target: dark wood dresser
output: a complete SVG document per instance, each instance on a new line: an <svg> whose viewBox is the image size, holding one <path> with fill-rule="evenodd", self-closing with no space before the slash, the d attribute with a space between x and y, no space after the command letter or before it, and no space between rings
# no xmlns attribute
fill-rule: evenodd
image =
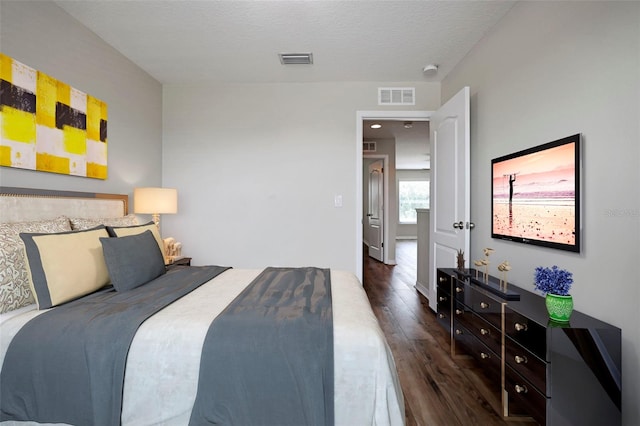
<svg viewBox="0 0 640 426"><path fill-rule="evenodd" d="M507 300L497 292L474 283L475 270L466 270L462 273L455 269L439 268L437 288L437 320L451 335L451 356L472 356L477 360L501 397L503 417L529 416L542 425L617 425L621 423L621 329L574 310L569 324L554 323L549 320L543 297L510 285L512 300ZM497 278L489 277L489 281L497 282Z"/></svg>

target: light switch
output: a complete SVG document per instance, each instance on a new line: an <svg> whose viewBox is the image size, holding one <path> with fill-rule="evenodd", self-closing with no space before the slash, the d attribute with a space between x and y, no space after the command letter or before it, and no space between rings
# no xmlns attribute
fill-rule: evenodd
<svg viewBox="0 0 640 426"><path fill-rule="evenodd" d="M343 206L343 202L342 195L335 195L334 198L334 207L338 208Z"/></svg>

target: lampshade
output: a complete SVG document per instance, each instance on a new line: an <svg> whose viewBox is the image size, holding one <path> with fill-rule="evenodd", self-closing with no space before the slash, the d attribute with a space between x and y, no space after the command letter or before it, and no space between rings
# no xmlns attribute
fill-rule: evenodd
<svg viewBox="0 0 640 426"><path fill-rule="evenodd" d="M134 189L134 213L143 214L173 214L177 213L177 190L170 188L146 187Z"/></svg>

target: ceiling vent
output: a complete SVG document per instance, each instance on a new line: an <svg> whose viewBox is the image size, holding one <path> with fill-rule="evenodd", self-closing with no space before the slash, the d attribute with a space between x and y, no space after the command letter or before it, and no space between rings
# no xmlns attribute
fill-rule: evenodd
<svg viewBox="0 0 640 426"><path fill-rule="evenodd" d="M415 105L415 88L378 88L378 105Z"/></svg>
<svg viewBox="0 0 640 426"><path fill-rule="evenodd" d="M363 144L363 153L367 153L376 152L377 149L375 141L364 141Z"/></svg>
<svg viewBox="0 0 640 426"><path fill-rule="evenodd" d="M280 53L279 56L281 64L286 65L294 65L303 64L307 65L309 64L313 64L313 57L312 53Z"/></svg>

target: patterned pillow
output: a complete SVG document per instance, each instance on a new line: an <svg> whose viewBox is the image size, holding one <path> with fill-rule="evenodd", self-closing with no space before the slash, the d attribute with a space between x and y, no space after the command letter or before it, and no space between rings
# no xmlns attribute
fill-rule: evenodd
<svg viewBox="0 0 640 426"><path fill-rule="evenodd" d="M30 289L27 269L24 257L24 245L18 234L25 232L48 233L62 232L71 230L69 219L62 216L52 220L28 222L6 223L0 223L0 313L8 312L34 303L35 300Z"/></svg>
<svg viewBox="0 0 640 426"><path fill-rule="evenodd" d="M129 226L138 225L137 217L133 214L130 214L123 217L103 218L70 218L71 228L74 230L84 230L93 228L100 225L111 226Z"/></svg>
<svg viewBox="0 0 640 426"><path fill-rule="evenodd" d="M78 298L91 293L109 284L109 275L104 257L100 237L109 238L105 226L99 226L89 230L73 231L51 234L29 233L21 233L20 237L24 243L31 289L35 292L35 298L39 309L46 309Z"/></svg>

